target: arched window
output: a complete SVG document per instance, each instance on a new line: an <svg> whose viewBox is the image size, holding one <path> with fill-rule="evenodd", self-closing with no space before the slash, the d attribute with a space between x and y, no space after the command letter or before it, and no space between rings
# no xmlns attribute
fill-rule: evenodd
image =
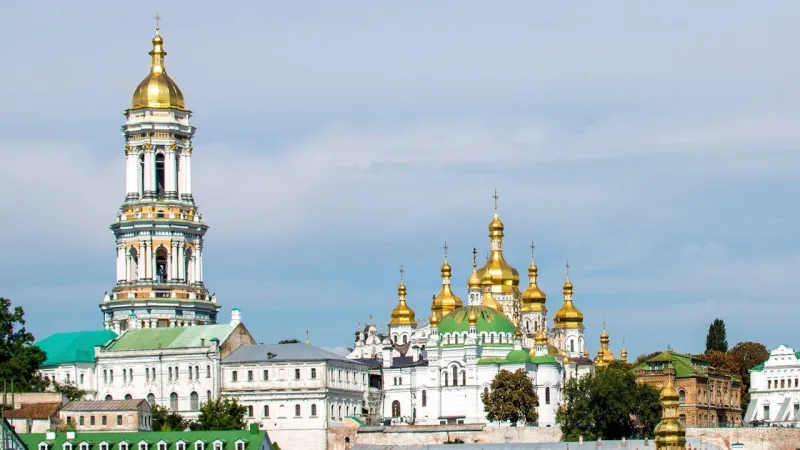
<svg viewBox="0 0 800 450"><path fill-rule="evenodd" d="M190 409L194 411L199 409L199 397L198 393L194 391L190 393Z"/></svg>
<svg viewBox="0 0 800 450"><path fill-rule="evenodd" d="M448 385L448 374L445 370L444 375L444 386L447 387Z"/></svg>
<svg viewBox="0 0 800 450"><path fill-rule="evenodd" d="M490 334L490 343L493 344L494 344L494 337L495 337L493 333L491 336Z"/></svg>
<svg viewBox="0 0 800 450"><path fill-rule="evenodd" d="M128 276L128 280L133 281L138 280L138 252L136 247L131 246L129 252L129 262L128 267L129 271Z"/></svg>
<svg viewBox="0 0 800 450"><path fill-rule="evenodd" d="M685 402L685 398L686 394L684 390L680 390L679 393L679 402L680 404L684 404Z"/></svg>
<svg viewBox="0 0 800 450"><path fill-rule="evenodd" d="M173 411L178 411L178 397L177 393L174 392L170 394L170 409Z"/></svg>
<svg viewBox="0 0 800 450"><path fill-rule="evenodd" d="M268 405L264 405L264 417L269 417L269 407Z"/></svg>
<svg viewBox="0 0 800 450"><path fill-rule="evenodd" d="M462 385L466 386L466 371L462 371Z"/></svg>
<svg viewBox="0 0 800 450"><path fill-rule="evenodd" d="M210 401L212 397L211 391L209 389L207 392L207 400Z"/></svg>
<svg viewBox="0 0 800 450"><path fill-rule="evenodd" d="M155 405L155 398L154 394L151 393L147 395L147 400L151 407L154 405Z"/></svg>
<svg viewBox="0 0 800 450"><path fill-rule="evenodd" d="M206 378L211 378L211 366L209 365L207 365L206 370Z"/></svg>
<svg viewBox="0 0 800 450"><path fill-rule="evenodd" d="M398 339L398 335L396 334L394 334L392 339L394 343L399 343Z"/></svg>
<svg viewBox="0 0 800 450"><path fill-rule="evenodd" d="M338 408L338 419L341 420L342 420L342 408L341 404Z"/></svg>
<svg viewBox="0 0 800 450"><path fill-rule="evenodd" d="M133 368L129 369L129 381L132 382L133 382L133 369L131 369Z"/></svg>
<svg viewBox="0 0 800 450"><path fill-rule="evenodd" d="M574 340L570 340L570 352L574 352L575 351L574 346L575 343Z"/></svg>
<svg viewBox="0 0 800 450"><path fill-rule="evenodd" d="M192 247L186 247L184 254L184 268L185 280L190 283L194 282L194 269L195 259L193 253Z"/></svg>
<svg viewBox="0 0 800 450"><path fill-rule="evenodd" d="M110 395L106 395L104 399L107 401L109 401L113 400L112 396Z"/></svg>
<svg viewBox="0 0 800 450"><path fill-rule="evenodd" d="M299 404L298 404L296 405L295 406L295 417L300 417L301 413L301 409Z"/></svg>
<svg viewBox="0 0 800 450"><path fill-rule="evenodd" d="M550 404L550 389L551 388L547 387L545 389L545 404Z"/></svg>
<svg viewBox="0 0 800 450"><path fill-rule="evenodd" d="M200 376L199 375L199 366L195 366L195 379L198 380L199 380Z"/></svg>
<svg viewBox="0 0 800 450"><path fill-rule="evenodd" d="M400 402L396 400L392 402L392 416L393 418L397 418L401 416Z"/></svg>
<svg viewBox="0 0 800 450"><path fill-rule="evenodd" d="M172 381L173 377L173 371L172 367L169 367L168 370L168 381Z"/></svg>
<svg viewBox="0 0 800 450"><path fill-rule="evenodd" d="M457 386L459 384L457 383L458 377L458 370L457 366L453 366L452 368L453 378L453 386Z"/></svg>
<svg viewBox="0 0 800 450"><path fill-rule="evenodd" d="M408 342L408 337L407 335L403 335L402 338L402 343L405 344Z"/></svg>
<svg viewBox="0 0 800 450"><path fill-rule="evenodd" d="M126 394L124 398L126 400L132 400L132 395L130 394Z"/></svg>
<svg viewBox="0 0 800 450"><path fill-rule="evenodd" d="M425 407L427 406L427 397L426 390L423 390L421 394L421 396L422 406Z"/></svg>
<svg viewBox="0 0 800 450"><path fill-rule="evenodd" d="M156 253L156 272L157 282L164 283L168 280L168 266L167 262L169 257L167 250L163 247L159 247Z"/></svg>
<svg viewBox="0 0 800 450"><path fill-rule="evenodd" d="M489 395L489 389L488 387L484 387L484 395L487 396Z"/></svg>
<svg viewBox="0 0 800 450"><path fill-rule="evenodd" d="M163 153L156 154L155 160L156 190L158 198L163 198L165 190L165 159Z"/></svg>
<svg viewBox="0 0 800 450"><path fill-rule="evenodd" d="M314 416L314 418L317 414L317 408L316 404L312 404L311 407L311 416Z"/></svg>
<svg viewBox="0 0 800 450"><path fill-rule="evenodd" d="M350 405L346 406L346 416L350 416L350 406L348 406Z"/></svg>
<svg viewBox="0 0 800 450"><path fill-rule="evenodd" d="M457 345L459 342L459 336L460 335L456 334L454 336L454 343Z"/></svg>
<svg viewBox="0 0 800 450"><path fill-rule="evenodd" d="M331 405L331 419L335 419L335 406L333 405Z"/></svg>
<svg viewBox="0 0 800 450"><path fill-rule="evenodd" d="M123 372L123 384L127 383L127 371L123 369L122 374Z"/></svg>

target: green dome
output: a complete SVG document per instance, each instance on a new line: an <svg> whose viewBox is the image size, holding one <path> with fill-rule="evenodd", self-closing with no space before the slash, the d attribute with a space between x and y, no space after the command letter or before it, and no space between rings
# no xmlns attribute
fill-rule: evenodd
<svg viewBox="0 0 800 450"><path fill-rule="evenodd" d="M521 350L514 350L508 353L505 358L505 363L528 363L529 359L528 351L523 349Z"/></svg>
<svg viewBox="0 0 800 450"><path fill-rule="evenodd" d="M445 316L441 320L438 328L440 334L446 333L465 332L469 331L468 317L471 311L474 311L477 318L476 326L478 334L484 332L515 333L516 329L513 323L503 314L490 307L479 305L472 305L463 307L456 309Z"/></svg>

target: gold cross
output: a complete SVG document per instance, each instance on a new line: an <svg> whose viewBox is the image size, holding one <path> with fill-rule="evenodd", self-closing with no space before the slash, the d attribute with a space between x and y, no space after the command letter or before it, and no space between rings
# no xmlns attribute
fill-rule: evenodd
<svg viewBox="0 0 800 450"><path fill-rule="evenodd" d="M499 198L497 189L495 188L493 197L494 199L494 208L496 212L498 209L498 200Z"/></svg>
<svg viewBox="0 0 800 450"><path fill-rule="evenodd" d="M444 249L444 253L445 259L447 256L447 252L448 248L447 243L445 240L443 248Z"/></svg>
<svg viewBox="0 0 800 450"><path fill-rule="evenodd" d="M569 273L570 265L567 259L566 266L566 274L567 278L569 277Z"/></svg>
<svg viewBox="0 0 800 450"><path fill-rule="evenodd" d="M401 282L403 281L404 271L404 269L402 265L400 267L400 278Z"/></svg>
<svg viewBox="0 0 800 450"><path fill-rule="evenodd" d="M157 13L155 17L154 17L156 21L156 31L159 31L160 27L159 26L159 22L161 19L161 18L158 12Z"/></svg>
<svg viewBox="0 0 800 450"><path fill-rule="evenodd" d="M473 249L473 268L477 267L476 266L477 251L475 247Z"/></svg>
<svg viewBox="0 0 800 450"><path fill-rule="evenodd" d="M535 248L534 241L532 241L530 246L531 250L531 253L533 259L534 253Z"/></svg>

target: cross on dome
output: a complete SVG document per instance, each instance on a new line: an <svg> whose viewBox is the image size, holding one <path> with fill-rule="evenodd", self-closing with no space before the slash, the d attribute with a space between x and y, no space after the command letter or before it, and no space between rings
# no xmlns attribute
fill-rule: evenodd
<svg viewBox="0 0 800 450"><path fill-rule="evenodd" d="M531 255L533 259L535 248L534 241L531 241L530 250L531 248Z"/></svg>
<svg viewBox="0 0 800 450"><path fill-rule="evenodd" d="M495 187L494 192L493 198L494 200L494 209L496 213L498 209L498 202L499 198L497 189Z"/></svg>
<svg viewBox="0 0 800 450"><path fill-rule="evenodd" d="M444 250L444 254L445 258L447 258L447 254L448 248L447 242L445 240L443 248Z"/></svg>
<svg viewBox="0 0 800 450"><path fill-rule="evenodd" d="M154 17L156 21L156 31L159 31L160 27L159 21L160 23L161 18L158 12L157 13L155 17Z"/></svg>
<svg viewBox="0 0 800 450"><path fill-rule="evenodd" d="M473 268L475 268L476 267L477 251L475 247L473 247Z"/></svg>
<svg viewBox="0 0 800 450"><path fill-rule="evenodd" d="M566 276L568 280L569 278L569 273L570 265L568 260L567 259L566 266Z"/></svg>
<svg viewBox="0 0 800 450"><path fill-rule="evenodd" d="M400 271L400 278L401 282L403 281L404 273L404 269L402 265L400 267L399 273Z"/></svg>

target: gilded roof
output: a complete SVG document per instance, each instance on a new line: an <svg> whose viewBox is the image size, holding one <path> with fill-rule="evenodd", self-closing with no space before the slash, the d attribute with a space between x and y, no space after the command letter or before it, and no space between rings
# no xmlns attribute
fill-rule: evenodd
<svg viewBox="0 0 800 450"><path fill-rule="evenodd" d="M152 60L150 73L139 83L133 94L131 109L146 108L171 108L186 110L183 94L177 85L166 72L164 60L167 53L163 47L163 40L157 31L153 41L153 48L150 53Z"/></svg>
<svg viewBox="0 0 800 450"><path fill-rule="evenodd" d="M398 304L391 313L389 325L417 325L417 321L415 319L415 313L406 303L406 295L407 291L403 282L401 281L398 287Z"/></svg>

